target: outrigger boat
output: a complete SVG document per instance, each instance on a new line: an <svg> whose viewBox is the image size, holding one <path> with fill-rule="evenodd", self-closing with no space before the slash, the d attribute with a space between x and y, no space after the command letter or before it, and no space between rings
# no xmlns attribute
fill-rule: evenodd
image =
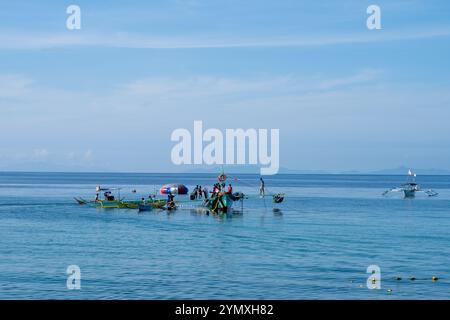
<svg viewBox="0 0 450 320"><path fill-rule="evenodd" d="M392 188L383 192L383 196L385 196L390 193L393 192L401 192L403 193L405 198L414 198L416 194L416 193L420 192L424 193L428 196L431 197L436 196L439 194L438 193L431 189L427 190L421 190L420 186L416 183L416 179L417 175L410 170L408 172L408 178L407 182L399 187Z"/></svg>
<svg viewBox="0 0 450 320"><path fill-rule="evenodd" d="M218 182L216 184L211 197L205 200L203 204L210 212L215 213L231 213L232 211L233 205L235 201L243 201L244 197L244 194L239 192L235 193L229 193L222 190L216 188L224 189L226 180L227 180L227 176L222 172L218 177Z"/></svg>
<svg viewBox="0 0 450 320"><path fill-rule="evenodd" d="M112 201L100 200L86 200L79 197L75 197L76 202L81 205L87 205L92 206L97 208L110 209L139 209L142 211L150 211L143 208L147 207L151 207L153 209L163 209L166 204L165 200L160 199L149 201L136 200L134 201L116 200Z"/></svg>
<svg viewBox="0 0 450 320"><path fill-rule="evenodd" d="M73 197L78 204L91 206L96 208L109 209L139 209L140 205L150 206L153 208L163 208L166 204L165 200L160 199L156 199L150 198L147 200L125 200L120 197L120 192L121 188L102 188L98 185L96 188L97 195L95 199L91 200L87 200L80 197ZM99 199L98 194L100 191L104 191L104 200ZM118 190L118 200L112 194L114 190Z"/></svg>
<svg viewBox="0 0 450 320"><path fill-rule="evenodd" d="M235 193L231 194L223 192L219 192L215 197L208 198L205 202L205 207L210 211L214 213L228 213L232 212L234 202L239 201L243 201L244 197L245 197L243 193Z"/></svg>
<svg viewBox="0 0 450 320"><path fill-rule="evenodd" d="M228 213L232 212L234 202L240 201L242 208L244 199L250 198L241 192L229 193L231 192L224 192L225 183L228 177L222 172L218 178L218 185L222 186L221 190L212 193L212 197L204 200L203 206L207 208L207 210L213 213ZM273 195L272 196L272 201L276 204L283 202L285 195L282 193L278 193Z"/></svg>
<svg viewBox="0 0 450 320"><path fill-rule="evenodd" d="M141 201L135 201L113 200L112 201L106 200L86 200L80 197L74 197L75 200L78 204L83 205L87 205L92 206L97 208L114 209L120 209L124 208L133 209L137 209L140 202Z"/></svg>

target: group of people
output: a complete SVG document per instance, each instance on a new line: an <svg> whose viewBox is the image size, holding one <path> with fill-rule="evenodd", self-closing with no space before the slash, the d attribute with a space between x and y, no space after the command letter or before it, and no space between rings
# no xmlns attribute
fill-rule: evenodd
<svg viewBox="0 0 450 320"><path fill-rule="evenodd" d="M150 203L155 201L155 196L151 194L150 194L147 199L147 200L143 197L142 196L141 200L143 204Z"/></svg>
<svg viewBox="0 0 450 320"><path fill-rule="evenodd" d="M115 199L115 198L110 191L108 191L103 194L104 198L104 201L114 201ZM96 195L94 201L100 201L100 197L99 193L96 193Z"/></svg>
<svg viewBox="0 0 450 320"><path fill-rule="evenodd" d="M203 198L208 199L208 191L206 187L204 188L203 189L201 185L196 185L196 186L191 194L191 196L192 200L201 199Z"/></svg>
<svg viewBox="0 0 450 320"><path fill-rule="evenodd" d="M225 193L232 194L233 190L232 186L230 183L227 188L224 182L221 183L218 183L214 184L213 189L213 196L218 194L222 192ZM225 190L226 188L226 192Z"/></svg>

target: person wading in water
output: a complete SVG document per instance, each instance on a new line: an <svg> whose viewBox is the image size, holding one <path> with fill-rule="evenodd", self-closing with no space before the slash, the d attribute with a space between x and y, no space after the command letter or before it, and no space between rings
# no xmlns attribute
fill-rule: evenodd
<svg viewBox="0 0 450 320"><path fill-rule="evenodd" d="M260 177L260 185L259 192L261 197L264 197L265 195L265 183L262 177Z"/></svg>

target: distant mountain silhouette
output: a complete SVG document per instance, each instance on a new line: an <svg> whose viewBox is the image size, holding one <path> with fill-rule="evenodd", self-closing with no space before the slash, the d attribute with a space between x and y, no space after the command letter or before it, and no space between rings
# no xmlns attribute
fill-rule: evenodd
<svg viewBox="0 0 450 320"><path fill-rule="evenodd" d="M280 167L279 174L346 174L350 175L352 174L359 175L363 174L370 175L407 175L409 168L415 173L419 175L450 175L450 170L438 169L422 169L410 168L405 166L400 166L395 168L370 171L356 171L358 170L340 171L314 170L308 170L292 169L284 167ZM256 165L224 165L223 169L226 173L255 174L260 174L260 167ZM197 166L189 170L182 171L186 173L216 173L222 171L222 166L215 166Z"/></svg>
<svg viewBox="0 0 450 320"><path fill-rule="evenodd" d="M405 175L407 174L409 169L410 169L415 173L419 175L450 175L450 170L438 169L428 169L410 168L405 166L401 166L396 168L379 170L370 172L370 174L389 175Z"/></svg>

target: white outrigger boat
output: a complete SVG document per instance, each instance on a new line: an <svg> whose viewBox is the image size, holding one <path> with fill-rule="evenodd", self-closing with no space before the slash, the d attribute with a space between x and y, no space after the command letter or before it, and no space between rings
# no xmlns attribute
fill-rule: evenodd
<svg viewBox="0 0 450 320"><path fill-rule="evenodd" d="M408 172L408 178L407 182L399 187L389 189L384 192L383 191L383 196L385 196L390 193L395 192L401 192L403 193L405 198L414 198L416 194L416 193L420 192L426 194L426 195L431 197L436 196L439 194L438 193L431 189L425 190L421 190L420 186L416 183L416 179L417 175L410 170Z"/></svg>

